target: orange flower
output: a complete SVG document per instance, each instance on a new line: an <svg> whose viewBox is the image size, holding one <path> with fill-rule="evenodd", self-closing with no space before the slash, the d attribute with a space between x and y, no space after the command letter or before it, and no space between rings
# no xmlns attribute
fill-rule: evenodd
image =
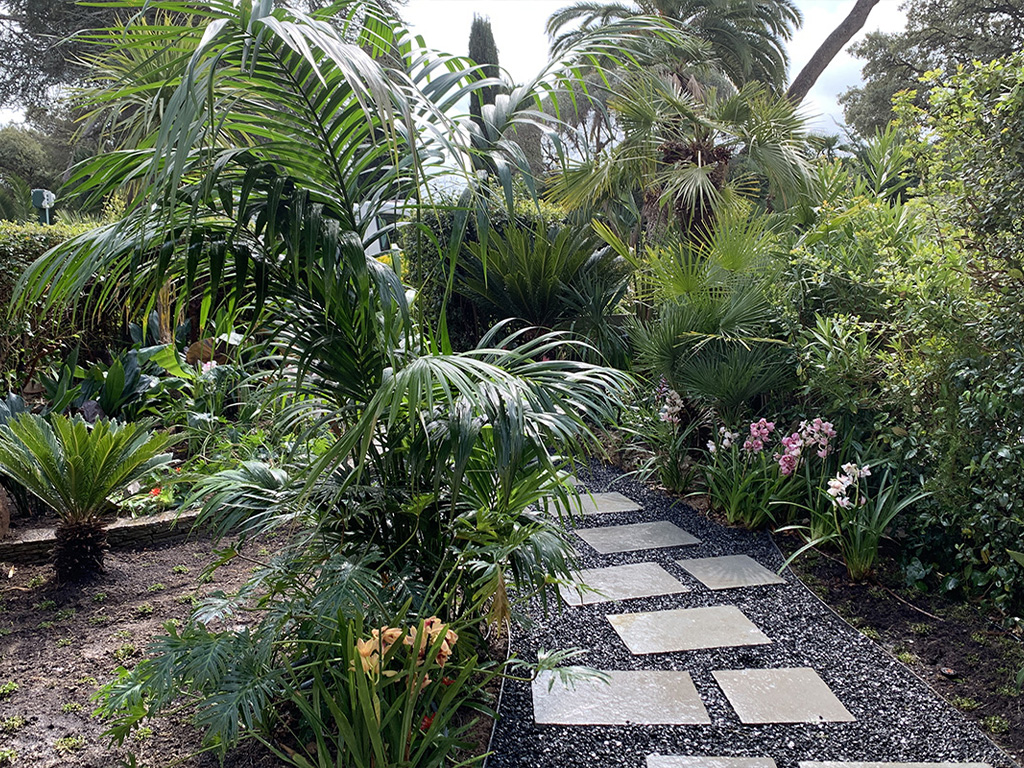
<svg viewBox="0 0 1024 768"><path fill-rule="evenodd" d="M368 673L375 672L379 669L379 645L376 639L368 640L360 640L356 640L356 650L360 658L364 672Z"/></svg>

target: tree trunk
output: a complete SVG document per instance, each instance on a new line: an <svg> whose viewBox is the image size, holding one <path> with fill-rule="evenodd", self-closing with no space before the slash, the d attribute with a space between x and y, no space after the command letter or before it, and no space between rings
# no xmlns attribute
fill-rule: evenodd
<svg viewBox="0 0 1024 768"><path fill-rule="evenodd" d="M835 57L852 38L864 26L871 11L880 0L856 0L855 5L848 15L823 42L791 84L787 92L787 97L795 106L802 102L823 72Z"/></svg>

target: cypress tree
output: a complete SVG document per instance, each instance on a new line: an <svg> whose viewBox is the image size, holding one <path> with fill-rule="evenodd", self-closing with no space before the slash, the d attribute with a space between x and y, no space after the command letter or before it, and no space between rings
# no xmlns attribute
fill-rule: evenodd
<svg viewBox="0 0 1024 768"><path fill-rule="evenodd" d="M474 15L469 37L469 57L475 64L484 66L480 73L485 77L499 77L499 66L498 53L494 39L491 24L488 18ZM478 90L472 94L470 107L472 119L482 128L482 104L494 104L498 91L497 86L489 86Z"/></svg>

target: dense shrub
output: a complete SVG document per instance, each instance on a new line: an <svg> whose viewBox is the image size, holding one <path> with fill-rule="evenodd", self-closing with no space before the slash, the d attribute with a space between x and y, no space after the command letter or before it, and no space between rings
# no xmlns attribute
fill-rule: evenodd
<svg viewBox="0 0 1024 768"><path fill-rule="evenodd" d="M457 287L456 278L464 272L460 266L456 275L452 275L449 265L453 262L463 264L472 259L470 245L482 241L478 220L467 211L460 208L457 199L438 200L436 207L420 212L415 225L404 228L401 241L409 279L417 290L416 307L425 328L439 328L448 286ZM445 311L445 320L452 345L457 350L470 349L491 326L496 318L493 311L480 305L465 293L456 290L449 298ZM567 222L567 216L562 209L543 203L539 205L520 199L511 214L503 205L494 205L488 213L487 230L501 235L510 226L528 230Z"/></svg>
<svg viewBox="0 0 1024 768"><path fill-rule="evenodd" d="M86 351L95 354L102 352L112 340L120 336L121 318L109 316L99 317L75 316L69 309L55 309L40 317L34 318L26 314L11 315L5 311L0 319L0 371L8 387L21 387L50 356L64 353L77 342L81 342ZM51 248L90 229L90 224L57 224L52 226L7 222L0 222L0 306L10 307L14 288L23 271L40 256Z"/></svg>

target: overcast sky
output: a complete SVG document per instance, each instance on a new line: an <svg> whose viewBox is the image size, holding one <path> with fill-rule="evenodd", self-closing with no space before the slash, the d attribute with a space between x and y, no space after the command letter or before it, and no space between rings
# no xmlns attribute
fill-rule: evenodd
<svg viewBox="0 0 1024 768"><path fill-rule="evenodd" d="M491 21L501 64L515 80L525 80L540 69L546 61L548 42L544 32L545 22L553 11L571 4L573 0L410 0L402 10L402 16L418 34L422 35L430 47L454 54L467 54L469 28L474 13L488 16ZM844 51L831 63L805 101L804 108L815 129L827 132L837 132L836 123L842 121L842 111L835 98L848 87L859 83L861 63ZM854 5L854 0L795 0L804 15L804 24L790 43L791 77L795 75L822 41L839 23ZM890 32L902 29L906 15L897 8L902 0L881 0L873 10L859 38L867 31L882 30Z"/></svg>

